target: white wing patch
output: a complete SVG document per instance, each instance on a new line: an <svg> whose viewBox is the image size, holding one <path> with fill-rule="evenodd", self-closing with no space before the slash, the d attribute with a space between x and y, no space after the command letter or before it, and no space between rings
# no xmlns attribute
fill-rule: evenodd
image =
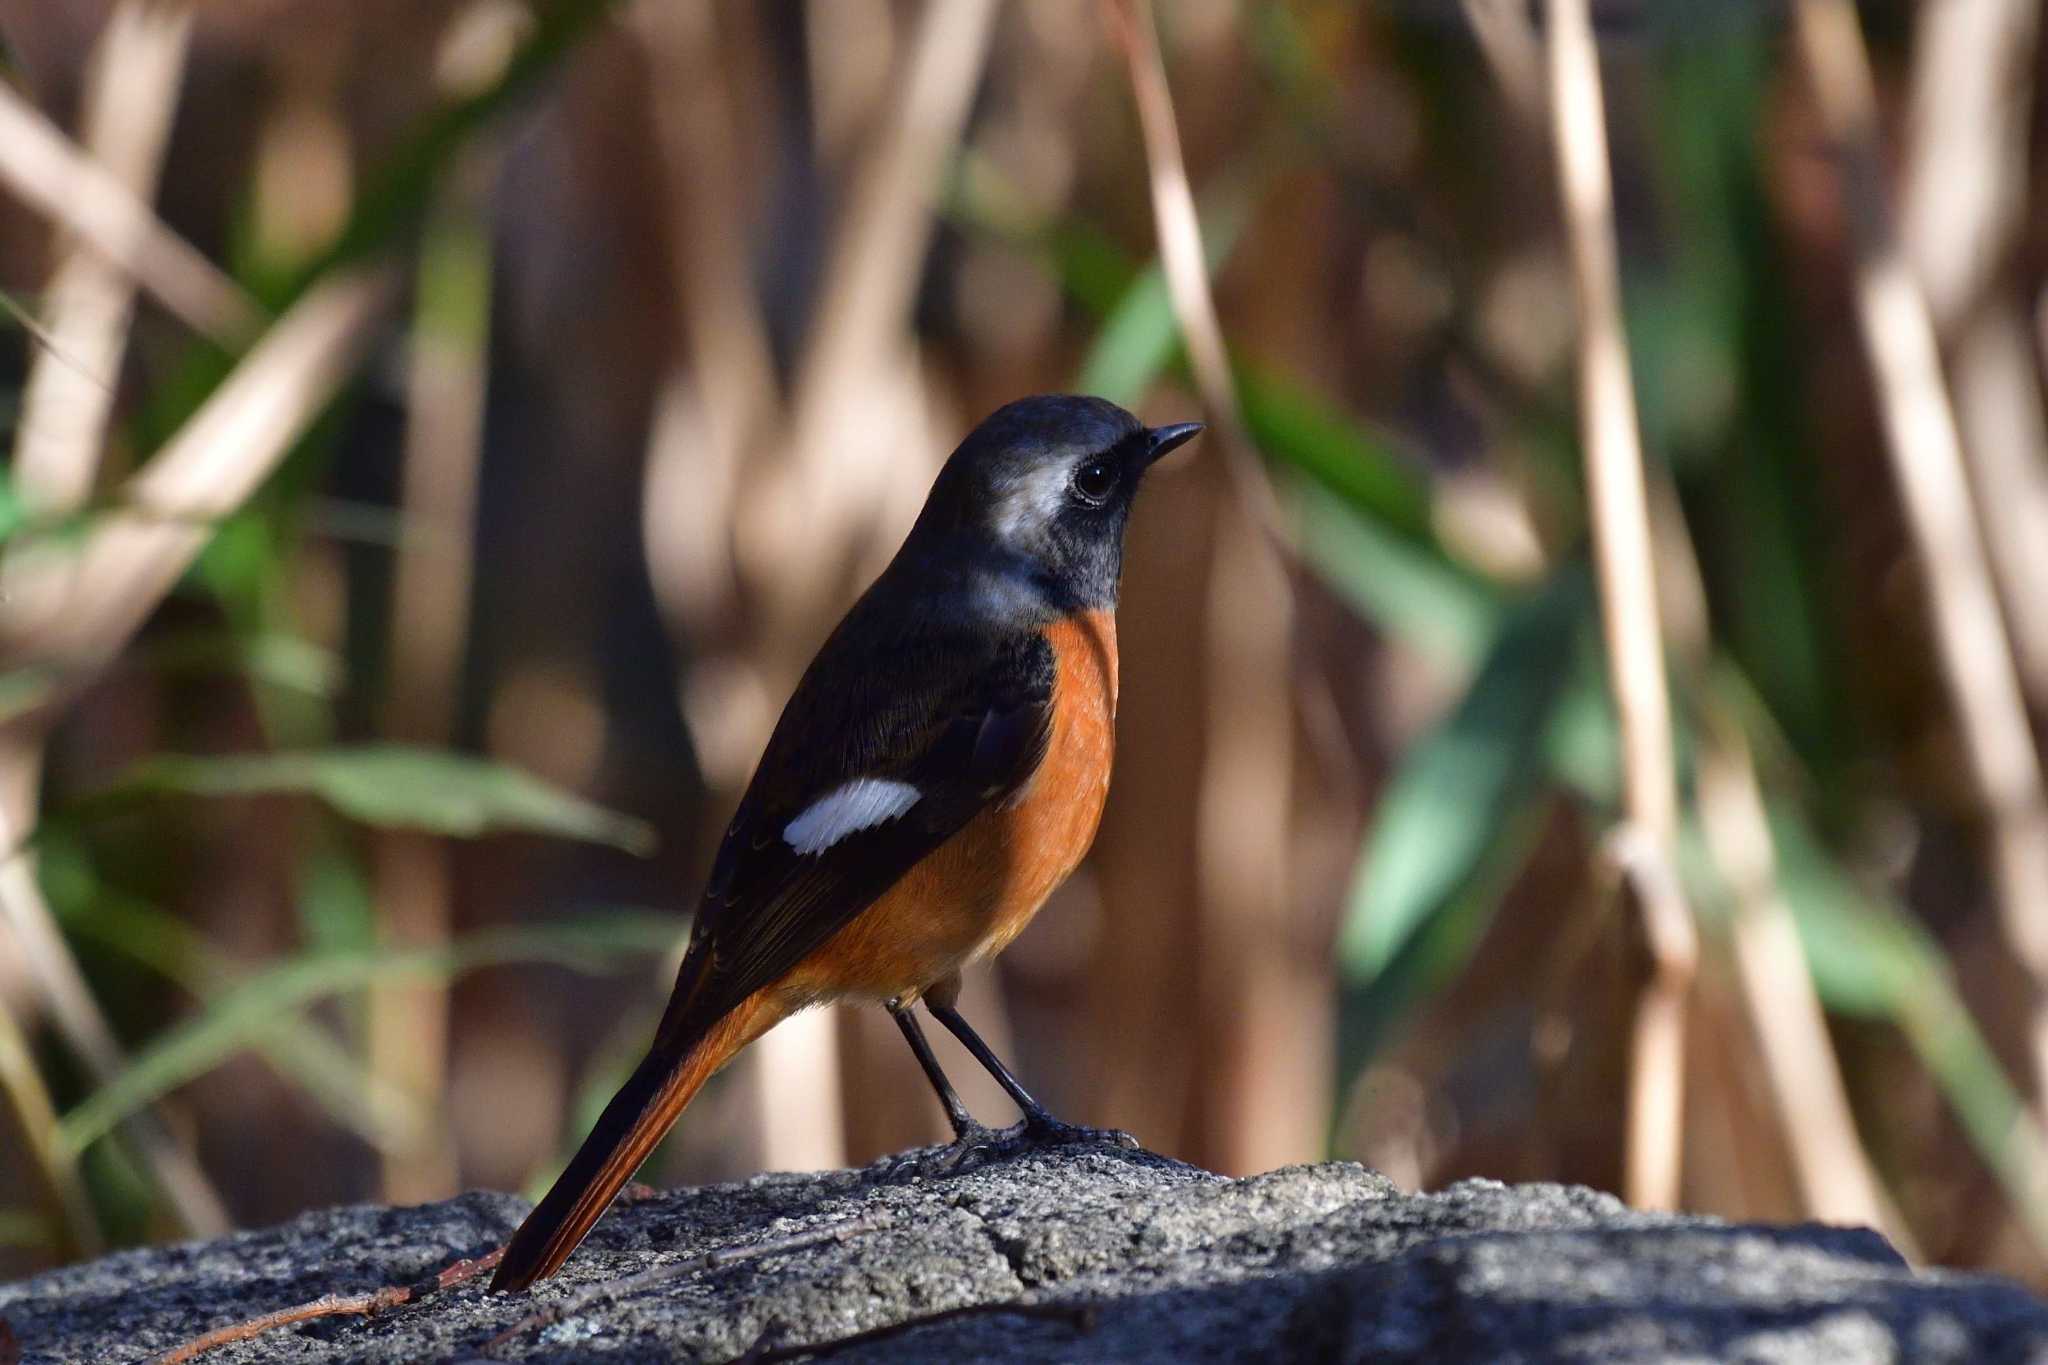
<svg viewBox="0 0 2048 1365"><path fill-rule="evenodd" d="M850 780L810 805L789 822L782 834L785 842L801 856L821 853L855 833L900 817L921 799L921 792L911 784L889 779L863 777Z"/></svg>

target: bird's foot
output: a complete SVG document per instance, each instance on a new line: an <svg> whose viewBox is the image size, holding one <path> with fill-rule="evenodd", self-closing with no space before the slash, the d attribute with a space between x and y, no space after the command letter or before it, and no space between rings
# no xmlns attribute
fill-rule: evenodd
<svg viewBox="0 0 2048 1365"><path fill-rule="evenodd" d="M1070 1124L1058 1119L1043 1109L1028 1112L1021 1122L1004 1131L1002 1135L1007 1141L1015 1144L1014 1150L1042 1147L1099 1144L1134 1150L1140 1145L1129 1132Z"/></svg>
<svg viewBox="0 0 2048 1365"><path fill-rule="evenodd" d="M993 1129L976 1122L956 1129L956 1138L944 1147L916 1154L911 1160L918 1176L946 1176L960 1174L1032 1151L1054 1147L1097 1144L1135 1150L1140 1144L1127 1132L1069 1124L1041 1110L1003 1129Z"/></svg>
<svg viewBox="0 0 2048 1365"><path fill-rule="evenodd" d="M1012 1130L996 1130L970 1120L968 1124L956 1126L956 1135L953 1141L941 1147L921 1149L903 1154L892 1163L894 1174L901 1178L919 1179L960 1174L1008 1156L1016 1149L1011 1136Z"/></svg>
<svg viewBox="0 0 2048 1365"><path fill-rule="evenodd" d="M960 1173L1011 1154L1013 1149L1008 1130L995 1130L976 1122L957 1127L954 1141L935 1153L930 1167L935 1174L946 1175Z"/></svg>

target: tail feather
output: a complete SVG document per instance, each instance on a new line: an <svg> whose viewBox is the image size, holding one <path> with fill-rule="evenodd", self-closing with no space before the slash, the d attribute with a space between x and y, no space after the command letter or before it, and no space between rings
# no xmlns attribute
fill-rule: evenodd
<svg viewBox="0 0 2048 1365"><path fill-rule="evenodd" d="M521 1290L554 1273L582 1241L632 1175L657 1146L704 1083L759 1030L750 1029L756 1002L750 1002L681 1038L665 1026L652 1050L605 1108L592 1131L565 1170L508 1243L491 1284L493 1292Z"/></svg>

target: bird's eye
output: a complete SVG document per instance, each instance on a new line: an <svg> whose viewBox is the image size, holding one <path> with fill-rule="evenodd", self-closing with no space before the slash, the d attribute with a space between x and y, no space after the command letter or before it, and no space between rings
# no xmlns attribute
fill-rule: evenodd
<svg viewBox="0 0 2048 1365"><path fill-rule="evenodd" d="M1117 475L1116 467L1108 460L1093 460L1079 467L1073 476L1072 485L1075 492L1083 501L1092 504L1099 504L1105 501L1115 486Z"/></svg>

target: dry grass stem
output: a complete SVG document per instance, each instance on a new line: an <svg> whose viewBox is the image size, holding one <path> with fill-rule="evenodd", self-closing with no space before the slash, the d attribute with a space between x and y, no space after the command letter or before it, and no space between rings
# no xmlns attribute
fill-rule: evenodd
<svg viewBox="0 0 2048 1365"><path fill-rule="evenodd" d="M916 366L905 326L936 221L934 209L945 167L960 137L972 95L984 68L996 10L992 0L933 0L920 13L895 98L881 121L875 143L854 177L843 224L833 237L821 289L794 385L786 453L742 524L742 564L787 595L786 614L793 620L812 615L821 596L840 597L848 529L858 536L872 529L874 516L892 496L907 522L921 490L904 477L904 445L923 422Z"/></svg>
<svg viewBox="0 0 2048 1365"><path fill-rule="evenodd" d="M1552 0L1549 9L1549 100L1578 305L1581 420L1609 671L1622 731L1626 825L1614 841L1632 898L1642 914L1654 968L1638 1008L1632 1054L1625 1184L1628 1199L1641 1207L1674 1207L1680 1179L1686 1001L1698 957L1694 925L1670 863L1676 828L1676 795L1671 732L1643 468L1621 313L1607 145L1598 62L1587 0Z"/></svg>
<svg viewBox="0 0 2048 1365"><path fill-rule="evenodd" d="M1539 128L1544 122L1546 101L1544 56L1525 0L1460 0L1469 26L1512 114L1525 125Z"/></svg>
<svg viewBox="0 0 2048 1365"><path fill-rule="evenodd" d="M38 349L32 352L11 475L24 504L41 516L58 516L78 509L91 493L105 443L134 304L131 276L86 238L69 234L45 290ZM94 49L81 120L87 152L120 190L144 205L153 199L184 68L193 16L184 8L126 0L112 11ZM11 938L70 1044L103 1080L122 1066L121 1050L54 925L35 878L31 852L19 845L33 828L42 761L40 735L21 732L0 745L9 771L0 786L6 867L0 870L0 893ZM49 1140L55 1115L32 1070L8 1067L9 1086L26 1133L76 1239L96 1240L90 1210L70 1163ZM152 1116L131 1128L142 1153L192 1232L214 1232L226 1227L225 1213L191 1157ZM70 587L68 557L59 546L29 544L0 563L0 589L15 620L35 620L61 602ZM11 1014L3 1024L11 1045L23 1043Z"/></svg>
<svg viewBox="0 0 2048 1365"><path fill-rule="evenodd" d="M182 1365L217 1348L249 1340L276 1329L326 1317L369 1315L409 1304L464 1283L494 1269L503 1255L502 1247L481 1257L460 1259L421 1281L350 1294L332 1294L218 1328L148 1358L146 1365Z"/></svg>
<svg viewBox="0 0 2048 1365"><path fill-rule="evenodd" d="M658 76L653 88L654 114L668 190L670 248L687 295L679 302L695 381L691 388L703 412L710 451L696 453L699 461L711 454L726 466L739 458L779 406L779 394L766 321L753 292L744 199L737 195L694 193L695 186L742 183L744 175L733 154L741 141L731 85L717 46L716 16L711 6L674 5L653 0L630 11Z"/></svg>
<svg viewBox="0 0 2048 1365"><path fill-rule="evenodd" d="M94 1078L104 1084L126 1068L126 1056L61 934L38 885L22 842L27 828L0 809L0 916L67 1045ZM218 1237L231 1226L225 1208L189 1150L179 1142L154 1108L131 1115L121 1127L166 1197L187 1236Z"/></svg>
<svg viewBox="0 0 2048 1365"><path fill-rule="evenodd" d="M56 1138L58 1115L27 1038L13 1012L0 999L0 1085L15 1116L17 1126L54 1210L60 1215L74 1252L85 1257L99 1253L102 1243L97 1221L73 1160Z"/></svg>
<svg viewBox="0 0 2048 1365"><path fill-rule="evenodd" d="M1952 369L1957 415L1990 563L2001 591L2023 686L2036 707L2048 709L2048 557L2048 425L2041 401L2040 379L2023 313L2009 298L1986 299L1981 313L1963 325L1952 346Z"/></svg>
<svg viewBox="0 0 2048 1365"><path fill-rule="evenodd" d="M1745 736L1735 718L1710 698L1705 726L1709 740L1697 763L1696 804L1710 854L1732 890L1734 963L1775 1115L1806 1212L1828 1221L1876 1226L1910 1255L1912 1235L1878 1180L1856 1129L1840 1067L1802 942L1781 892L1762 790ZM1649 507L1661 612L1673 657L1688 676L1704 677L1713 664L1705 588L1676 487L1666 472L1650 470ZM1710 1053L1727 1066L1748 1064L1718 1046Z"/></svg>
<svg viewBox="0 0 2048 1365"><path fill-rule="evenodd" d="M391 649L382 728L392 739L427 748L445 748L455 741L475 563L474 528L484 433L494 262L487 210L502 158L495 143L486 140L453 157L422 238L407 355L405 439L398 507L407 529L396 549L390 602ZM450 1019L448 982L374 983L367 998L369 1076L388 1092L404 1095L430 1122L413 1130L414 1142L382 1150L384 1195L394 1203L418 1203L455 1194L460 1173L446 1113ZM439 948L450 938L453 888L447 849L440 840L412 831L387 830L376 838L372 859L379 932L385 942L407 948ZM443 97L453 100L496 81L527 20L524 10L500 0L473 0L443 31L436 66Z"/></svg>
<svg viewBox="0 0 2048 1365"><path fill-rule="evenodd" d="M1291 691L1293 611L1291 584L1269 538L1278 522L1275 500L1249 445L1214 298L1153 14L1146 0L1110 0L1108 22L1125 56L1144 141L1156 236L1170 299L1197 384L1238 495L1218 504L1207 605L1206 722L1197 808L1198 886L1202 904L1204 1017L1233 1025L1213 1042L1218 1103L1216 1160L1226 1169L1260 1170L1313 1157L1321 1147L1320 1131L1285 1119L1327 1111L1329 1059L1298 1042L1318 1035L1312 1019L1328 1009L1333 987L1326 970L1307 968L1293 941L1288 860L1294 755ZM1300 1104L1303 1094L1321 1094L1320 1103Z"/></svg>
<svg viewBox="0 0 2048 1365"><path fill-rule="evenodd" d="M396 741L443 748L453 740L463 652L469 635L474 519L483 431L490 266L486 232L465 183L445 197L421 264L420 309L412 329L406 382L407 422L399 506L408 530L396 552L392 593L390 678L384 730ZM445 1097L448 1026L448 988L440 983L378 984L370 993L368 1037L371 1073L437 1117ZM445 849L433 838L405 831L386 831L378 839L373 862L381 933L392 944L426 948L446 942L450 929L450 879ZM421 1132L422 1144L384 1153L384 1193L395 1202L414 1203L455 1193L457 1170L444 1125L436 1123ZM461 283L427 278L435 271L460 273Z"/></svg>
<svg viewBox="0 0 2048 1365"><path fill-rule="evenodd" d="M102 458L133 310L132 278L87 241L68 236L46 288L22 400L21 422L11 469L13 487L31 513L56 518L79 509L91 493ZM182 76L192 17L186 8L126 0L113 11L94 49L82 122L88 151L124 189L145 203L153 199ZM70 583L65 548L30 539L0 559L0 596L14 622L35 621L60 605ZM8 745L8 758L23 768L6 782L16 825L29 828L41 766L40 747L30 742Z"/></svg>
<svg viewBox="0 0 2048 1365"><path fill-rule="evenodd" d="M719 61L715 16L710 7L657 2L630 11L655 75L651 90L664 181L666 241L681 292L676 307L684 322L681 351L663 379L650 426L642 509L650 577L669 629L699 657L682 680L682 712L708 783L734 793L749 774L770 720L767 682L747 650L733 538L748 460L773 433L783 417L765 316L752 287L745 206L733 196L697 194L695 186L735 183L741 175L732 153L740 140L730 71Z"/></svg>
<svg viewBox="0 0 2048 1365"><path fill-rule="evenodd" d="M1162 268L1192 374L1210 420L1220 429L1212 437L1220 446L1247 513L1279 544L1281 520L1276 497L1246 433L1228 353L1210 285L1196 205L1183 158L1175 113L1149 0L1106 0L1111 29L1125 54L1147 154L1148 181Z"/></svg>
<svg viewBox="0 0 2048 1365"><path fill-rule="evenodd" d="M75 679L110 660L155 608L207 542L215 522L236 510L274 470L354 367L394 293L395 276L385 268L367 267L338 273L313 287L279 320L208 399L123 490L122 509L97 521L78 554L62 611L31 626L11 621L0 649L7 663L40 662L62 666Z"/></svg>
<svg viewBox="0 0 2048 1365"><path fill-rule="evenodd" d="M2006 939L2027 980L2032 1094L2037 1103L2048 1097L2048 808L2043 779L1969 496L1957 427L1942 376L1935 334L1925 299L1906 258L1884 184L1871 75L1857 15L1847 0L1803 0L1796 8L1798 40L1824 120L1841 158L1854 258L1854 290L1861 329L1875 376L1888 450L1926 582L1936 641L1966 756L1990 817L1994 880Z"/></svg>
<svg viewBox="0 0 2048 1365"><path fill-rule="evenodd" d="M388 272L365 270L340 275L315 287L282 319L128 487L127 510L97 521L74 562L45 565L48 572L64 576L63 609L32 622L9 619L2 653L8 666L57 669L67 686L77 687L120 650L202 548L215 521L240 505L280 461L353 365L392 288ZM0 873L0 909L68 1043L100 1081L108 1080L125 1065L118 1044L44 903L21 847L31 804L10 776L10 800L0 803L0 847L9 851ZM201 1236L226 1229L225 1213L192 1160L151 1110L126 1126L191 1233ZM40 714L17 717L7 740L18 752L39 742L38 725L67 693L60 687L49 695Z"/></svg>
<svg viewBox="0 0 2048 1365"><path fill-rule="evenodd" d="M87 242L70 238L45 288L42 322L47 330L48 348L33 355L22 398L22 418L13 467L14 486L41 513L75 509L89 494L106 432L134 301L132 277ZM152 202L182 77L193 15L183 7L127 0L114 9L98 42L85 100L82 137L87 152L142 204Z"/></svg>
<svg viewBox="0 0 2048 1365"><path fill-rule="evenodd" d="M1715 716L1711 741L1699 758L1698 806L1709 849L1734 893L1733 944L1743 994L1807 1212L1826 1222L1877 1227L1900 1248L1911 1249L1911 1233L1888 1201L1862 1147L1820 1002L1795 924L1779 889L1774 850L1762 793L1746 741L1731 717Z"/></svg>
<svg viewBox="0 0 2048 1365"><path fill-rule="evenodd" d="M1908 100L1908 131L1899 223L1907 254L1919 278L1932 314L1942 328L1972 312L2005 266L2025 210L2027 113L2030 107L2040 8L2034 0L1946 0L1919 10Z"/></svg>
<svg viewBox="0 0 2048 1365"><path fill-rule="evenodd" d="M257 330L262 311L232 280L155 217L150 208L110 170L81 150L12 87L0 82L0 181L21 201L59 225L132 276L173 313L202 334L232 347Z"/></svg>
<svg viewBox="0 0 2048 1365"><path fill-rule="evenodd" d="M1915 43L1900 223L1905 249L1926 296L1938 337L1948 349L1961 442L1993 574L2002 595L2022 680L2036 705L2048 706L2048 571L2048 423L2012 266L2024 220L2027 176L2027 114L2033 100L2033 68L2039 40L2039 5L2033 0L1953 0L1921 9Z"/></svg>
<svg viewBox="0 0 2048 1365"><path fill-rule="evenodd" d="M662 381L650 430L642 505L650 577L670 629L700 657L683 678L682 710L708 783L730 793L746 780L767 727L768 686L744 648L740 579L733 558L733 534L747 462L783 417L766 321L752 286L745 202L736 195L697 193L697 186L742 182L733 151L740 143L733 75L719 57L714 9L652 0L629 11L654 73L651 95L665 189L666 241L681 292L675 309L684 322L681 351Z"/></svg>

